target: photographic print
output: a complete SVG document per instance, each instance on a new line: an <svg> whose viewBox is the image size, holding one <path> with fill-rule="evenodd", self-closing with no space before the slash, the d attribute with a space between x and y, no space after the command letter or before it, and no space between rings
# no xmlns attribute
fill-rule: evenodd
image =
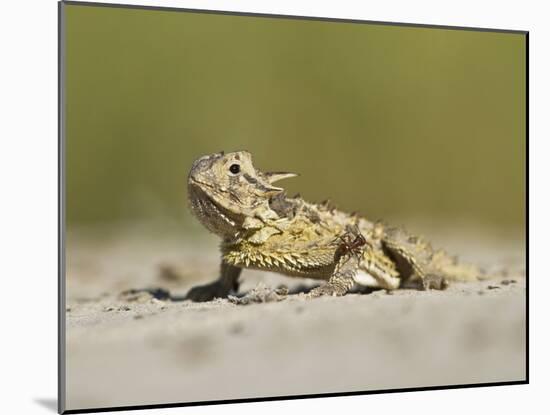
<svg viewBox="0 0 550 415"><path fill-rule="evenodd" d="M60 362L60 411L65 412L372 393L372 392L527 383L526 167L527 131L527 32L144 7L70 2L60 2Z"/></svg>

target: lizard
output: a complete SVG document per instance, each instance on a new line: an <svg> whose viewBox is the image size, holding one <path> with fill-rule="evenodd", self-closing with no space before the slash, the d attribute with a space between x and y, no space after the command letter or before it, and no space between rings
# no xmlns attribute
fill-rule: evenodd
<svg viewBox="0 0 550 415"><path fill-rule="evenodd" d="M283 188L273 185L277 181L297 176L297 174L284 172L264 172L255 168L252 162L252 156L247 150L227 153L221 152L201 157L194 161L188 175L188 200L191 211L208 230L221 238L221 264L219 278L207 284L193 287L185 298L198 302L227 297L238 290L240 274L243 269L255 269L280 273L288 276L318 279L323 282L307 294L311 298L327 295L342 296L356 285L391 290L402 288L431 289L446 289L450 280L474 280L482 273L477 267L460 263L443 250L435 250L430 243L400 227L391 227L380 221L371 221L356 214L350 214L337 209L328 201L318 204L305 201L301 196L289 197Z"/></svg>

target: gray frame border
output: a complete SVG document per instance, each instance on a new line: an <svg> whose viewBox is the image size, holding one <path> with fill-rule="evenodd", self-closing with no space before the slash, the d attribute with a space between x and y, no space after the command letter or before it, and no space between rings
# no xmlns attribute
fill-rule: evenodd
<svg viewBox="0 0 550 415"><path fill-rule="evenodd" d="M259 13L153 6L62 0L58 1L58 211L58 374L58 414L65 414L165 408L236 403L259 402L329 397L349 396L454 389L529 384L529 232L529 63L529 31L425 24L376 21L352 19ZM379 25L418 28L487 32L521 35L525 36L526 53L525 57L526 73L526 171L526 209L525 213L526 223L526 268L526 371L524 380L486 383L450 385L347 392L281 396L174 403L74 409L66 410L66 260L65 256L66 240L66 213L65 209L66 193L65 179L66 169L65 161L66 137L66 87L65 83L66 67L66 32L65 9L67 5L76 6L165 11L250 17L290 19L345 23Z"/></svg>
<svg viewBox="0 0 550 415"><path fill-rule="evenodd" d="M345 18L333 18L318 16L308 16L277 14L218 10L155 6L137 5L110 3L90 2L67 0L61 0L61 3L80 6L113 8L123 9L125 8L141 10L148 10L182 12L204 14L226 15L235 16L269 18L278 18L294 20L305 20L344 23L364 24L390 26L397 26L417 28L424 28L448 30L476 31L481 32L492 32L508 34L527 34L528 30L497 29L499 28L483 28L459 26L423 24L419 23L409 23L382 21L353 19Z"/></svg>
<svg viewBox="0 0 550 415"><path fill-rule="evenodd" d="M66 24L65 19L65 2L61 1L58 5L58 274L58 380L57 384L58 392L57 400L58 404L58 413L64 413L66 409L66 260L65 256L66 240L66 224L65 203L66 197L65 175L66 171L65 166L66 132L65 130L66 98L65 72L66 56L65 42L66 38L65 33Z"/></svg>

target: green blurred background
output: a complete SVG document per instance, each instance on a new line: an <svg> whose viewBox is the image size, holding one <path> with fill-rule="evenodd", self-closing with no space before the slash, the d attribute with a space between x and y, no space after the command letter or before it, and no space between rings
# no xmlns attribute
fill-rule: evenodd
<svg viewBox="0 0 550 415"><path fill-rule="evenodd" d="M186 176L193 160L206 153L247 149L253 154L256 166L264 170L284 170L302 173L300 177L284 183L291 195L296 192L313 201L330 197L341 209L358 210L369 218L402 219L418 217L441 221L466 221L499 229L523 229L525 213L526 107L525 35L516 34L268 18L67 5L66 10L66 202L68 227L138 221L168 221L195 228L186 205Z"/></svg>

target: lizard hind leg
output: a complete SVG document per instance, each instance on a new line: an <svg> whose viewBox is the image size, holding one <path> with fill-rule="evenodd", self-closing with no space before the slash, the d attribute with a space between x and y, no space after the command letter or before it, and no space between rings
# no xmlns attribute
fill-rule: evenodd
<svg viewBox="0 0 550 415"><path fill-rule="evenodd" d="M433 272L428 272L427 268L429 267L433 252L431 247L418 238L411 236L400 230L385 236L382 241L382 246L385 254L394 262L401 279L401 287L425 290L431 289L442 290L448 288L448 283L443 273Z"/></svg>

